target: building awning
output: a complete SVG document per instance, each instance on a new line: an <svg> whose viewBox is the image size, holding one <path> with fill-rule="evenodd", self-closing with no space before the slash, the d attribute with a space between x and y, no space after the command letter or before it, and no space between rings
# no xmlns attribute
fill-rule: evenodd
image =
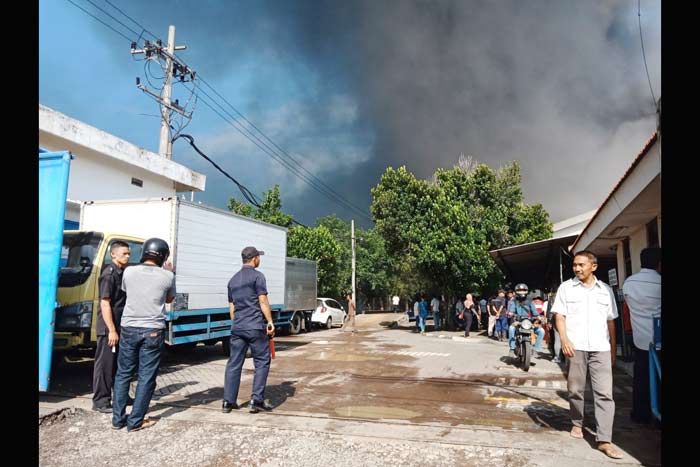
<svg viewBox="0 0 700 467"><path fill-rule="evenodd" d="M572 235L498 249L489 252L501 271L506 275L507 280L513 284L523 282L527 284L530 290L551 288L560 283L560 262L567 258L570 264L567 254L568 248L575 240L577 235ZM562 266L568 271L571 266Z"/></svg>
<svg viewBox="0 0 700 467"><path fill-rule="evenodd" d="M631 165L575 241L573 247L577 251L585 249L594 252L599 258L607 256L616 257L614 249L618 241L625 239L633 232L660 214L661 182L661 150L657 132L653 134Z"/></svg>

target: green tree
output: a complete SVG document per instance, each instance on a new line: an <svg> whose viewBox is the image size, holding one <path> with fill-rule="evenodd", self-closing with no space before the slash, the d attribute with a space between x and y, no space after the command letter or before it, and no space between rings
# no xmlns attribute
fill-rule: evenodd
<svg viewBox="0 0 700 467"><path fill-rule="evenodd" d="M293 217L283 212L279 185L275 185L273 188L264 192L262 201L259 208L240 202L234 198L230 198L228 204L228 209L235 213L260 220L269 223L288 228L293 224Z"/></svg>
<svg viewBox="0 0 700 467"><path fill-rule="evenodd" d="M333 236L328 228L322 225L314 227L295 226L288 231L287 252L288 256L317 261L318 291L319 296L340 297L343 291L347 286L343 281L340 273L339 260L341 256L341 247Z"/></svg>
<svg viewBox="0 0 700 467"><path fill-rule="evenodd" d="M495 171L483 164L437 170L431 182L418 179L404 167L387 169L377 186L372 189L373 200L371 208L377 231L384 240L386 252L402 264L414 264L416 283L431 289L443 292L451 301L454 296L469 290L474 291L497 286L503 278L489 255L488 250L552 237L552 227L547 214L541 205L528 206L523 203L519 165L515 161Z"/></svg>

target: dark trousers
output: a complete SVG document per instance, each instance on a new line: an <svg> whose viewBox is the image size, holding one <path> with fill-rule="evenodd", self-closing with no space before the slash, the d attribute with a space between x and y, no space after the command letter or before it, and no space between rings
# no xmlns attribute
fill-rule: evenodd
<svg viewBox="0 0 700 467"><path fill-rule="evenodd" d="M119 347L117 344L114 354L111 347L108 344L108 337L104 335L97 337L97 344L94 363L93 374L93 407L97 408L102 407L109 407L111 404L112 392L117 366L117 358Z"/></svg>
<svg viewBox="0 0 700 467"><path fill-rule="evenodd" d="M465 337L468 337L472 325L473 315L468 309L464 313L464 323Z"/></svg>
<svg viewBox="0 0 700 467"><path fill-rule="evenodd" d="M634 347L634 355L635 359L634 363L633 382L633 404L631 416L634 420L642 422L648 422L651 418L650 398L649 365L649 352Z"/></svg>
<svg viewBox="0 0 700 467"><path fill-rule="evenodd" d="M155 329L131 327L122 327L120 341L120 348L117 360L118 364L114 387L112 424L117 427L126 425L128 429L138 428L142 424L156 386L156 380L164 344L165 329ZM125 412L128 398L128 393L131 380L138 368L138 380L132 412L127 416Z"/></svg>
<svg viewBox="0 0 700 467"><path fill-rule="evenodd" d="M268 337L265 330L255 330L233 330L230 339L230 356L226 365L224 387L224 400L230 403L237 403L242 368L247 350L250 346L255 368L251 401L261 403L264 399L264 392L269 371L271 359Z"/></svg>

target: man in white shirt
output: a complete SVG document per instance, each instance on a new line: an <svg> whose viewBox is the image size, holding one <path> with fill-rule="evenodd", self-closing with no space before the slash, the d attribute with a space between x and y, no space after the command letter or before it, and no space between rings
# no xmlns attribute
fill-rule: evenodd
<svg viewBox="0 0 700 467"><path fill-rule="evenodd" d="M400 298L396 295L395 294L392 298L393 312L395 313L397 312L399 308Z"/></svg>
<svg viewBox="0 0 700 467"><path fill-rule="evenodd" d="M611 458L619 459L623 456L611 443L615 406L613 395L612 367L615 361L616 350L615 331L615 320L618 316L617 306L612 292L609 286L596 278L593 273L597 268L597 257L589 251L582 251L575 254L573 268L576 278L568 280L559 287L552 310L556 314L556 325L561 338L562 350L569 359L568 387L572 425L571 436L575 438L583 438L584 395L587 373L590 372L595 405L596 435L599 450Z"/></svg>
<svg viewBox="0 0 700 467"><path fill-rule="evenodd" d="M635 348L635 356L633 386L633 404L631 418L637 423L645 423L651 421L649 377L649 347L653 340L653 318L661 315L661 248L646 248L640 253L641 265L641 270L627 278L623 285L623 293L627 304L629 308Z"/></svg>

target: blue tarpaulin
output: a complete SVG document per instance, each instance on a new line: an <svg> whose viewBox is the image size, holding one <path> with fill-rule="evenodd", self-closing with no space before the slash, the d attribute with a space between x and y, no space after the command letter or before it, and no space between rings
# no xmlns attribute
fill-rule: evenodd
<svg viewBox="0 0 700 467"><path fill-rule="evenodd" d="M51 366L54 326L54 312L56 305L56 294L58 282L59 266L62 245L66 198L67 194L71 155L68 151L54 152L48 152L40 149L39 154L39 343L39 391L48 391Z"/></svg>

